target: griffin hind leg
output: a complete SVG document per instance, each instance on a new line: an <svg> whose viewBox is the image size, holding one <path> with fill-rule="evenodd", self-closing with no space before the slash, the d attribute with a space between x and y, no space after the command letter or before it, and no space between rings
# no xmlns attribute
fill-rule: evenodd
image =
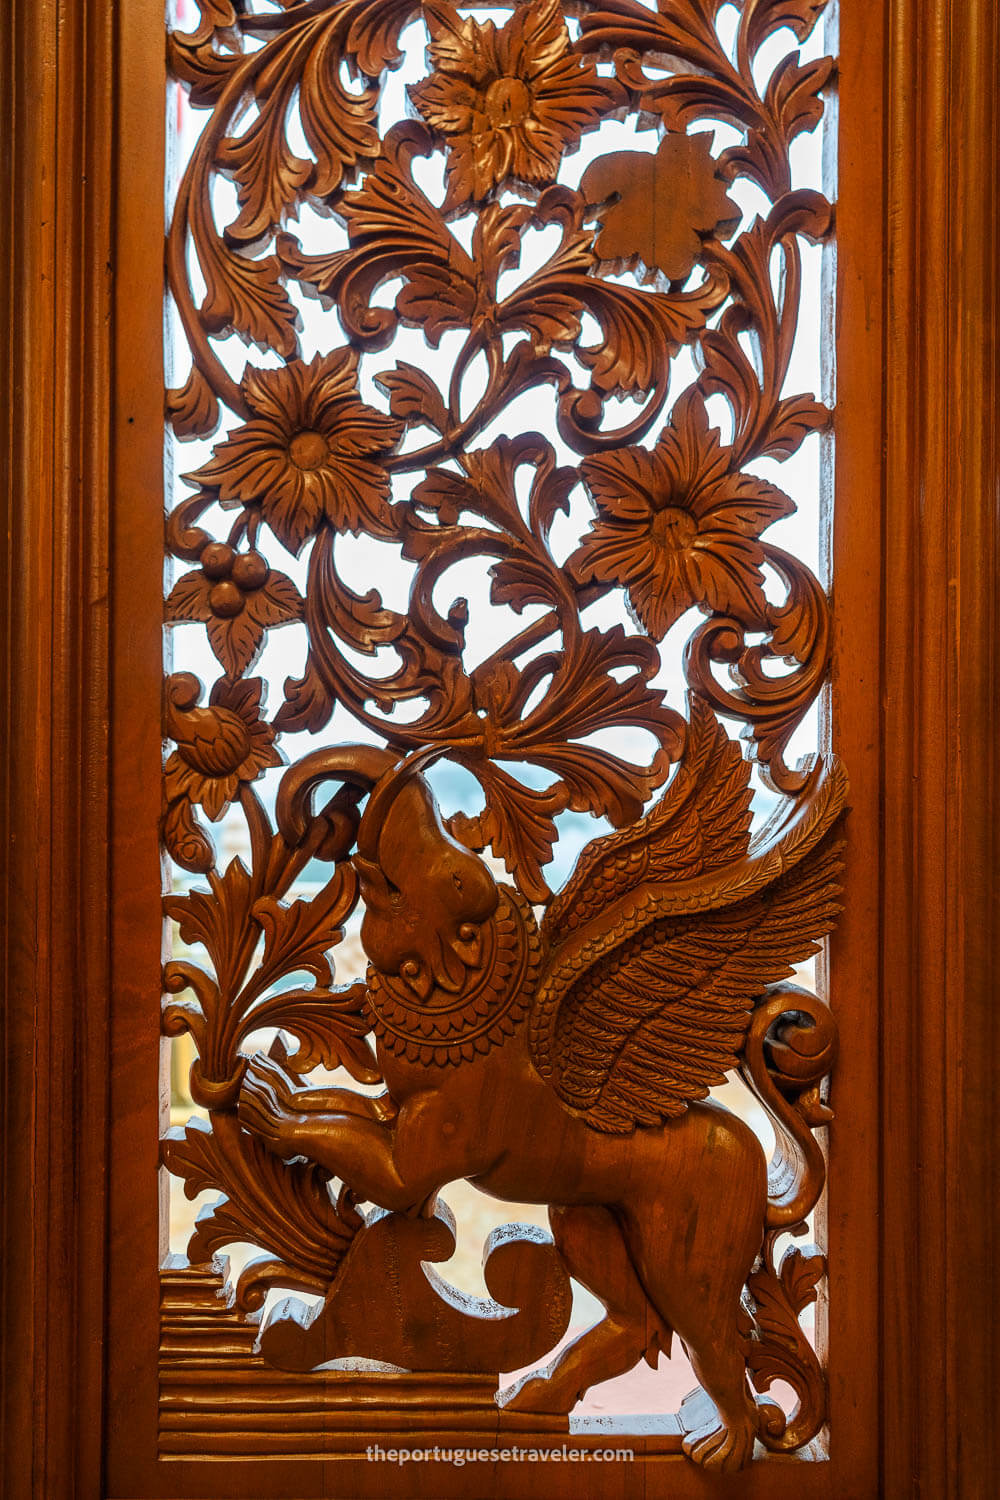
<svg viewBox="0 0 1000 1500"><path fill-rule="evenodd" d="M718 1416L685 1436L684 1449L688 1456L707 1468L729 1473L742 1468L752 1455L758 1424L757 1406L747 1383L740 1297L745 1272L734 1277L731 1266L722 1268L717 1282L696 1266L686 1276L676 1264L670 1273L661 1265L643 1275L652 1300L672 1324L690 1359L695 1376L715 1406Z"/></svg>
<svg viewBox="0 0 1000 1500"><path fill-rule="evenodd" d="M670 1331L653 1310L632 1265L617 1219L609 1209L600 1206L550 1207L549 1216L555 1242L571 1275L595 1294L607 1307L606 1317L567 1346L541 1374L527 1377L504 1398L504 1406L515 1410L552 1413L570 1412L589 1387L628 1371L645 1355L653 1359L658 1348L669 1351Z"/></svg>
<svg viewBox="0 0 1000 1500"><path fill-rule="evenodd" d="M690 1457L707 1468L731 1473L750 1459L760 1419L746 1377L741 1309L741 1292L762 1244L766 1198L766 1169L759 1142L741 1121L714 1106L693 1105L688 1112L690 1148L685 1152L667 1202L657 1195L629 1205L622 1221L627 1245L649 1299L684 1344L697 1377L718 1412L718 1419L687 1435L683 1446Z"/></svg>
<svg viewBox="0 0 1000 1500"><path fill-rule="evenodd" d="M726 1472L736 1472L751 1459L758 1426L757 1408L747 1386L744 1358L738 1347L734 1350L729 1341L740 1338L735 1317L729 1326L710 1330L700 1327L690 1341L684 1341L699 1382L712 1399L719 1415L685 1435L683 1446L687 1455L706 1468Z"/></svg>

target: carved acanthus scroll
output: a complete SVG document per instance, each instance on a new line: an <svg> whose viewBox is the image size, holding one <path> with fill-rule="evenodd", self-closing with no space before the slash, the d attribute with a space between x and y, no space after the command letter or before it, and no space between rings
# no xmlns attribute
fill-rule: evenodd
<svg viewBox="0 0 1000 1500"><path fill-rule="evenodd" d="M262 1248L235 1288L240 1311L258 1310L271 1287L322 1295L323 1307L272 1312L259 1346L283 1370L358 1355L421 1371L507 1371L540 1359L566 1331L570 1273L604 1300L610 1316L506 1400L505 1413L568 1413L585 1388L683 1341L716 1414L684 1442L696 1461L728 1471L765 1446L794 1449L825 1421L823 1374L798 1321L822 1271L821 1257L774 1253L777 1234L804 1225L824 1186L823 1158L811 1131L830 1117L819 1092L836 1050L830 1011L815 997L782 985L831 929L838 907L844 769L829 755L790 766L786 752L829 670L830 604L811 568L767 535L797 509L777 467L831 421L817 395L787 390L800 310L802 246L829 238L832 208L818 190L793 186L790 149L820 121L832 60L771 59L779 31L807 40L823 0L745 0L728 41L720 0L512 4L491 20L439 0L200 1L200 24L170 36L171 68L205 119L179 183L168 239L169 284L192 361L167 403L177 437L211 441L168 517L169 624L202 623L219 672L207 688L187 669L167 678L164 846L177 867L208 881L169 896L167 913L205 958L167 964L164 1031L195 1039L190 1095L208 1117L170 1134L162 1154L190 1194L219 1189L187 1249L193 1266L234 1240ZM555 1248L516 1238L492 1252L496 1306L460 1307L420 1267L442 1235L436 1192L463 1177L502 1198L550 1204ZM748 1127L704 1099L741 1067L786 1145L769 1196L763 1153ZM567 812L607 820L554 897L549 872ZM281 687L255 668L274 630L304 627L305 655ZM364 1291L389 1261L409 1264L398 1314L360 1317ZM697 609L684 654L689 703L668 702L661 674L669 633ZM438 811L427 776L443 761L478 783L481 804ZM367 978L337 987L329 954L359 909ZM211 831L238 808L247 854L220 862ZM745 1372L760 1390L780 1376L800 1398L792 1418L752 1397ZM779 796L768 826L752 825L752 763ZM377 559L409 569L408 603L392 605ZM406 113L389 103L393 78L417 57ZM455 570L475 565L482 597L453 596ZM475 621L488 598L499 634L484 652ZM347 538L370 547L364 580L349 572ZM308 1079L316 1069L343 1070L360 1088ZM540 431L506 415L529 395ZM403 359L411 329L438 355ZM745 757L717 716L744 726ZM740 210L747 183L763 202L757 215ZM301 308L318 306L305 347ZM248 1039L278 1032L265 1057ZM703 1205L689 1225L678 1204Z"/></svg>

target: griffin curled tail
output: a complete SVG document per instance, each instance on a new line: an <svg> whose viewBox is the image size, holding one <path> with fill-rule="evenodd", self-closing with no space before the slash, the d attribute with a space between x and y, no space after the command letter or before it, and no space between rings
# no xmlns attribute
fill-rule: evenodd
<svg viewBox="0 0 1000 1500"><path fill-rule="evenodd" d="M793 1451L812 1439L826 1421L826 1389L821 1366L800 1325L800 1314L817 1297L816 1286L826 1270L823 1255L789 1248L777 1265L776 1244L783 1232L800 1232L823 1191L826 1172L825 1155L812 1131L833 1117L820 1097L820 1085L835 1063L838 1030L829 1007L819 998L794 986L784 985L771 990L755 1008L745 1040L740 1072L767 1112L775 1130L776 1146L770 1166L766 1230L760 1263L747 1282L751 1328L747 1336L746 1363L756 1389L766 1391L776 1379L786 1381L796 1393L797 1406L789 1419L774 1402L761 1403L759 1437L771 1451Z"/></svg>

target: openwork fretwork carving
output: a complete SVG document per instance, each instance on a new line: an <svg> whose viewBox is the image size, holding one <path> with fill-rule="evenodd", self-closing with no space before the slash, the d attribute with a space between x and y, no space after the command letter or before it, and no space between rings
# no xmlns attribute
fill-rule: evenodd
<svg viewBox="0 0 1000 1500"><path fill-rule="evenodd" d="M798 1320L824 1271L822 1257L777 1245L804 1226L823 1189L823 1088L837 1045L829 1009L789 980L835 923L846 776L834 756L791 762L787 746L822 688L830 660L829 600L811 568L768 535L796 509L777 468L831 421L826 404L787 385L799 321L803 246L830 236L830 203L792 178L792 143L819 123L833 62L799 58L823 0L618 0L504 5L484 16L439 0L200 0L201 23L170 35L171 68L205 121L180 180L168 238L168 280L192 363L167 405L178 438L211 441L168 517L168 623L202 623L219 670L210 686L183 669L167 678L164 846L177 867L207 881L170 895L166 908L190 950L166 966L165 1032L195 1039L190 1095L208 1116L167 1137L163 1159L191 1194L218 1189L186 1251L195 1269L234 1240L262 1248L235 1286L235 1312L254 1317L271 1287L322 1295L317 1309L285 1302L264 1322L258 1358L305 1381L321 1363L360 1355L422 1375L486 1377L538 1362L566 1332L571 1274L604 1301L609 1316L501 1399L502 1416L563 1421L585 1389L683 1341L712 1406L682 1441L699 1464L735 1470L762 1444L788 1452L814 1438L826 1418L823 1372ZM554 1243L513 1228L487 1249L486 1280L494 1301L458 1306L425 1265L448 1257L452 1231L438 1189L465 1177L501 1199L549 1204ZM737 1069L772 1117L779 1143L770 1184L757 1137L706 1096ZM569 813L607 820L556 893L550 870ZM305 635L304 655L282 686L256 667L272 633L289 625ZM338 987L329 954L358 910L368 975ZM689 613L685 705L663 685L668 638ZM441 764L457 768L480 800L439 810L430 782ZM212 830L240 809L247 854L220 862ZM791 1417L750 1390L783 1379L799 1398ZM775 795L766 824L750 816L754 764ZM378 559L409 569L409 599L392 601ZM376 1289L397 1277L388 1314ZM745 754L721 721L744 727Z"/></svg>

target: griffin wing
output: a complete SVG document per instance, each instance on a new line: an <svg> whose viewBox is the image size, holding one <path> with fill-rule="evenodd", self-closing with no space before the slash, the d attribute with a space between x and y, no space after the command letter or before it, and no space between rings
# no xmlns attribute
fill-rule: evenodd
<svg viewBox="0 0 1000 1500"><path fill-rule="evenodd" d="M645 855L618 835L585 851L592 886L581 884L581 868L573 875L584 917L565 906L548 925L555 941L533 1005L529 1035L534 1063L565 1102L601 1131L625 1132L675 1116L721 1081L736 1062L754 999L814 952L839 913L840 843L830 833L845 804L847 775L835 757L821 760L790 816L774 820L750 842L747 775L732 767L728 739L711 733L700 710L692 720L693 755L671 785L675 808L654 825L657 848ZM713 847L717 828L729 857L722 863ZM718 804L728 797L739 811Z"/></svg>
<svg viewBox="0 0 1000 1500"><path fill-rule="evenodd" d="M751 820L750 766L703 699L693 696L684 755L666 792L645 816L624 830L590 841L581 852L571 878L549 906L541 930L551 947L559 944L606 907L609 901L646 881L687 879L739 859L748 852Z"/></svg>

